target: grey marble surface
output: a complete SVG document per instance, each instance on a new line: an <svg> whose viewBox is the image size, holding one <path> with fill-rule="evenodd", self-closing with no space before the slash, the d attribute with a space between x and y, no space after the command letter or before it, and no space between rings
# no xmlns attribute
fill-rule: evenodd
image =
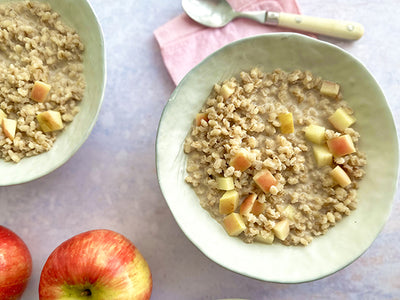
<svg viewBox="0 0 400 300"><path fill-rule="evenodd" d="M396 194L391 216L377 239L363 255L349 266L328 277L312 282L292 285L261 282L229 271L210 261L184 236L171 214L158 187L155 162L155 137L162 110L175 87L163 64L158 46L153 35L153 30L183 12L179 0L164 1L156 0L90 0L104 31L107 52L108 78L103 107L92 133L80 150L64 165L49 175L29 183L0 188L1 209L0 214L1 223L18 233L28 245L33 257L33 275L23 299L37 299L40 271L48 256L56 246L73 235L95 228L107 228L120 232L132 240L146 258L152 271L154 283L152 299L215 299L231 297L253 299L400 299L400 218L400 194ZM333 0L329 1L307 0L297 0L303 14L358 21L365 25L365 35L361 40L354 42L345 42L332 39L322 38L345 49L362 61L374 76L383 89L393 113L397 128L400 123L400 74L399 43L400 25L397 14L400 10L400 2L396 0L366 1Z"/></svg>

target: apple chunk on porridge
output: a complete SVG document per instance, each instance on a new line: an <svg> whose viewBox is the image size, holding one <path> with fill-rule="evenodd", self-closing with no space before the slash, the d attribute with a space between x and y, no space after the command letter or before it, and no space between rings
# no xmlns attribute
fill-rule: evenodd
<svg viewBox="0 0 400 300"><path fill-rule="evenodd" d="M241 72L239 78L231 78L215 85L201 110L196 117L184 144L184 151L188 156L186 182L192 186L202 205L225 229L229 235L239 237L247 243L258 242L270 244L275 241L287 245L307 245L317 236L324 234L339 221L357 207L357 191L359 182L365 173L366 156L358 150L359 134L352 125L356 123L356 116L343 98L340 84L320 78L307 71L296 70L289 72L277 69L270 73L263 72L257 68Z"/></svg>

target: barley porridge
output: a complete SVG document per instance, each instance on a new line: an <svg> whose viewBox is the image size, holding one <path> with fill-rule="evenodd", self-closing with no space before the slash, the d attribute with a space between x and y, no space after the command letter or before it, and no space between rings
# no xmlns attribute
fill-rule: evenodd
<svg viewBox="0 0 400 300"><path fill-rule="evenodd" d="M238 236L249 244L255 241L271 244L275 241L288 245L307 245L315 237L323 234L357 207L357 190L359 182L364 175L365 155L358 150L359 133L352 126L356 121L356 116L343 98L339 84L314 76L311 72L296 70L289 73L279 69L267 74L256 68L248 71L240 73L240 78L234 78L215 84L211 93L197 116L184 144L184 152L188 154L186 182L190 184L200 199L200 203L225 229L230 236Z"/></svg>
<svg viewBox="0 0 400 300"><path fill-rule="evenodd" d="M79 103L83 97L85 86L85 82L83 74L83 58L84 46L75 30L64 24L58 14L52 10L48 4L30 1L0 3L0 121L1 125L0 138L1 157L6 161L18 162L23 158L49 151L61 130L71 122L79 111Z"/></svg>

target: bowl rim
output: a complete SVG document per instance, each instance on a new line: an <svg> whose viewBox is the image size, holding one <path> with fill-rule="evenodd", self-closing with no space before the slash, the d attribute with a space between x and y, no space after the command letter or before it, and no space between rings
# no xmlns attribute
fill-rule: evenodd
<svg viewBox="0 0 400 300"><path fill-rule="evenodd" d="M63 165L73 157L78 150L79 150L89 137L97 121L104 99L105 92L107 81L107 68L106 49L105 44L104 33L98 17L91 3L87 0L83 0L87 5L89 7L89 11L93 16L94 21L98 31L101 44L101 49L100 54L102 58L102 83L99 87L101 91L100 93L100 97L94 117L86 133L82 138L80 142L77 144L68 157L66 157L51 169L44 173L30 180L34 180L49 174Z"/></svg>
<svg viewBox="0 0 400 300"><path fill-rule="evenodd" d="M313 281L321 279L331 275L343 269L352 263L365 253L374 242L379 234L382 230L390 216L393 205L393 200L398 186L394 184L392 192L392 199L390 199L390 208L387 212L382 223L372 241L367 247L362 249L359 254L337 268L328 272L314 276L310 276L302 280L267 278L260 276L256 276L248 272L234 268L224 263L217 261L211 257L211 253L206 252L200 244L190 236L182 226L181 222L175 212L171 209L171 205L162 182L160 171L159 158L159 151L160 129L167 110L171 102L179 92L181 87L191 75L194 72L209 60L212 56L229 48L234 47L238 44L247 42L254 39L275 37L303 39L332 48L348 56L353 60L371 76L382 95L391 118L391 122L394 124L393 112L391 110L386 97L381 87L378 83L373 75L363 63L353 55L336 45L297 33L285 32L283 33L269 33L257 35L237 40L228 44L209 55L187 73L174 90L168 100L162 112L157 131L155 147L156 159L156 169L159 186L163 196L176 222L185 235L204 255L214 262L226 269L239 274L262 281L281 283L300 283ZM397 136L395 136L395 148L397 160L395 163L395 183L399 178L399 144Z"/></svg>

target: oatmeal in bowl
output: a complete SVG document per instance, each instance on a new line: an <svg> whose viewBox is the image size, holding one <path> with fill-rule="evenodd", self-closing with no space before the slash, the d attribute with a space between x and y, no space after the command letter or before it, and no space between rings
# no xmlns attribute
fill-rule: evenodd
<svg viewBox="0 0 400 300"><path fill-rule="evenodd" d="M96 121L102 103L105 84L105 61L103 37L100 26L87 0L66 1L48 0L15 1L0 0L0 51L2 72L0 79L0 173L7 175L0 176L0 186L26 182L44 176L62 165L75 153L88 137Z"/></svg>
<svg viewBox="0 0 400 300"><path fill-rule="evenodd" d="M355 115L343 98L339 84L314 76L311 72L296 70L289 72L277 69L267 74L256 68L240 72L240 78L234 77L214 85L213 90L202 109L197 115L190 133L185 141L184 150L188 155L187 168L188 176L184 179L192 186L199 198L202 206L218 221L222 224L229 235L238 236L248 243L257 241L269 244L276 240L286 245L308 245L314 237L321 235L357 207L357 194L358 182L364 176L365 155L358 149L359 133L351 127L356 121Z"/></svg>
<svg viewBox="0 0 400 300"><path fill-rule="evenodd" d="M214 262L234 272L265 281L295 283L313 280L332 274L357 259L374 241L389 216L397 183L398 165L398 148L397 135L393 119L382 90L364 65L348 53L331 44L294 33L279 33L256 36L237 41L215 52L189 72L173 92L163 111L158 128L156 147L157 174L161 191L179 227L193 244Z"/></svg>
<svg viewBox="0 0 400 300"><path fill-rule="evenodd" d="M75 30L64 24L58 13L54 12L49 4L32 1L0 2L0 49L2 57L0 65L0 120L2 129L0 135L1 159L17 163L23 158L39 154L50 150L58 134L68 123L72 122L75 116L79 111L79 104L83 98L86 83L83 74L83 58L84 46L79 36Z"/></svg>

